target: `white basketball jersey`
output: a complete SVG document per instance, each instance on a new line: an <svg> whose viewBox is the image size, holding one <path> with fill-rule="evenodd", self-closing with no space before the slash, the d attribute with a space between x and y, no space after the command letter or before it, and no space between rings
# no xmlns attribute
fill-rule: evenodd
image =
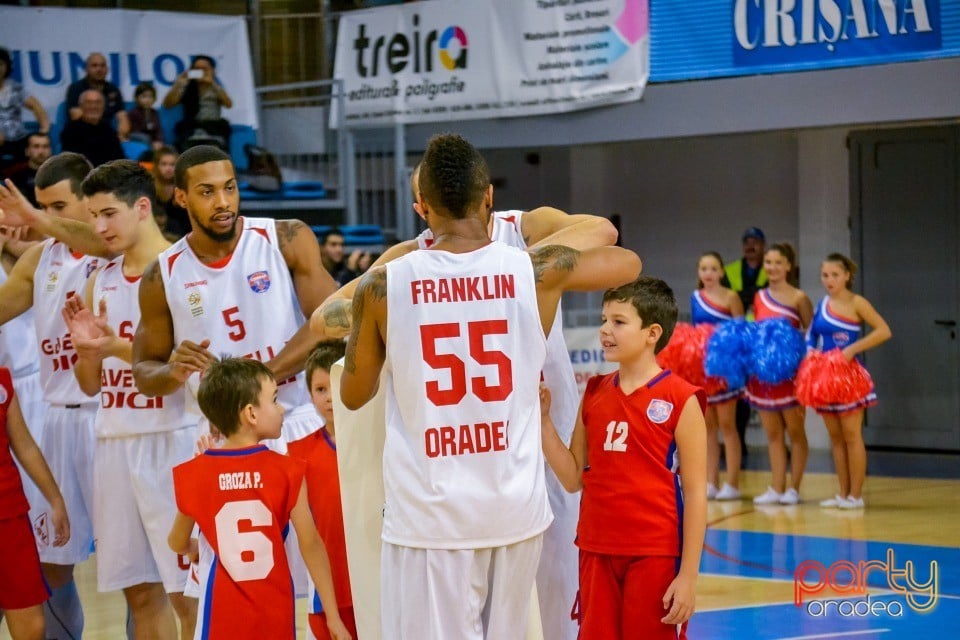
<svg viewBox="0 0 960 640"><path fill-rule="evenodd" d="M218 264L208 265L200 262L184 237L160 254L159 263L166 296L173 322L175 345L186 339L199 343L205 339L212 341L208 349L212 354L254 358L265 362L274 358L305 321L300 310L289 269L279 248L274 219L244 218L239 241L233 253ZM278 398L287 410L310 401L301 374L279 382ZM200 377L194 375L188 380L187 411L193 414L195 423L200 414L195 398Z"/></svg>
<svg viewBox="0 0 960 640"><path fill-rule="evenodd" d="M176 430L189 423L184 413L184 391L181 389L170 395L161 397L150 397L139 392L133 378L132 365L117 357L109 357L103 360L101 367L101 403L95 421L96 436L102 438L135 435ZM140 321L139 294L140 277L130 278L123 274L123 257L109 263L96 275L93 290L94 309L98 309L100 300L106 299L108 323L118 337L132 342L135 330Z"/></svg>
<svg viewBox="0 0 960 640"><path fill-rule="evenodd" d="M37 342L34 330L34 317L33 310L31 309L0 326L0 367L4 367L10 370L12 376L15 380L38 372L40 367ZM0 266L0 285L7 281L7 274Z"/></svg>
<svg viewBox="0 0 960 640"><path fill-rule="evenodd" d="M579 394L569 352L564 340L562 324L562 303L558 306L556 315L547 340L547 355L543 371L544 381L552 392L551 416L557 431L566 444L570 441L579 408ZM521 210L494 211L491 240L524 250L528 248L523 236L521 219L524 214ZM432 245L433 241L432 231L425 229L417 238L419 249L425 249Z"/></svg>
<svg viewBox="0 0 960 640"><path fill-rule="evenodd" d="M96 268L98 262L97 258L72 253L68 247L60 242L52 239L45 242L34 276L34 290L33 305L36 335L40 350L40 373L45 399L50 405L75 405L97 402L81 391L72 369L78 357L61 314L67 295L83 295L87 279Z"/></svg>
<svg viewBox="0 0 960 640"><path fill-rule="evenodd" d="M538 390L546 348L539 316L533 270L529 255L496 242L462 255L437 250L417 251L387 265L386 435L384 457L385 503L383 541L403 546L452 549L500 546L514 543L544 532L552 518L546 493L541 437Z"/></svg>

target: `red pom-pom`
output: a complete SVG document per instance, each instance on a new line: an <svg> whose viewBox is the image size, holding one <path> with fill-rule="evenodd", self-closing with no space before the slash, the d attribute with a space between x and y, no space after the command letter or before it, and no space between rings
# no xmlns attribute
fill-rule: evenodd
<svg viewBox="0 0 960 640"><path fill-rule="evenodd" d="M658 363L661 367L672 370L676 374L688 382L697 386L707 387L707 379L703 367L706 345L715 328L712 324L700 324L695 327L687 323L677 323L668 344L657 356Z"/></svg>
<svg viewBox="0 0 960 640"><path fill-rule="evenodd" d="M718 395L728 390L728 386L727 382L724 378L717 376L706 376L704 387L705 394L709 397Z"/></svg>
<svg viewBox="0 0 960 640"><path fill-rule="evenodd" d="M847 361L840 349L835 349L828 352L812 351L806 355L798 370L795 380L795 392L798 399L804 406L819 407L850 404L865 398L873 388L873 382L869 373L857 360Z"/></svg>

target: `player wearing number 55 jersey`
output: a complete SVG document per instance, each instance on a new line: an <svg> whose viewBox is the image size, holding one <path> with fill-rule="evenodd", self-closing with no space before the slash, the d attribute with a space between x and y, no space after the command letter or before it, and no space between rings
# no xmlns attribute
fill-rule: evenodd
<svg viewBox="0 0 960 640"><path fill-rule="evenodd" d="M196 523L215 554L204 583L198 627L199 638L241 640L295 638L293 587L283 540L291 522L297 533L302 555L322 601L329 606L325 618L333 640L351 640L339 617L328 557L310 514L304 480L305 462L269 451L260 441L279 437L284 409L278 401L277 384L268 368L252 359L229 358L210 364L198 389L198 402L205 416L225 437L225 444L174 468L174 487L179 510L168 537L169 546L178 553L192 553L191 534Z"/></svg>
<svg viewBox="0 0 960 640"><path fill-rule="evenodd" d="M432 138L420 168L418 199L436 242L365 275L353 299L354 312L340 395L348 409L362 406L374 395L382 369L387 387L384 468L386 502L384 515L381 600L384 637L403 639L507 639L523 637L544 531L551 522L540 443L537 392L546 352L546 340L563 290L594 290L627 282L638 274L641 262L633 252L611 246L583 252L552 245L530 253L490 241L485 224L493 202L487 166L478 152L463 138L448 134Z"/></svg>

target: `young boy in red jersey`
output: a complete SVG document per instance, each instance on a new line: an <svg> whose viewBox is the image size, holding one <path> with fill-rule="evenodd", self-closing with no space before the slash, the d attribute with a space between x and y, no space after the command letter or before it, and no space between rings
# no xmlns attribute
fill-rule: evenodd
<svg viewBox="0 0 960 640"><path fill-rule="evenodd" d="M549 392L541 386L544 456L567 491L583 490L577 536L580 553L580 605L581 637L610 639L686 639L686 625L694 610L696 581L706 526L706 430L703 413L706 403L704 392L658 366L654 355L667 344L677 321L677 305L671 289L661 280L641 275L635 282L604 292L600 336L605 359L619 364L619 371L589 379L569 448L561 441L549 417Z"/></svg>
<svg viewBox="0 0 960 640"><path fill-rule="evenodd" d="M205 593L201 596L198 623L202 638L258 639L265 638L295 638L294 591L283 542L288 524L292 522L297 534L301 553L322 600L331 604L326 618L331 637L337 640L350 640L350 636L339 617L327 553L310 516L304 479L305 463L268 450L260 441L280 437L284 409L277 401L277 384L268 367L253 359L226 358L210 365L201 380L197 398L201 411L226 439L221 448L211 449L173 469L175 494L179 510L168 539L171 548L182 555L196 555L195 543L190 538L196 523L215 554L209 576L204 576Z"/></svg>
<svg viewBox="0 0 960 640"><path fill-rule="evenodd" d="M50 591L42 574L37 548L28 514L28 503L24 493L20 475L14 462L11 451L51 506L51 525L55 533L54 546L63 546L70 538L69 522L64 500L53 476L39 448L28 429L15 394L10 370L0 366L0 536L5 548L3 562L0 562L0 617L6 617L8 627L13 640L43 640L45 627L42 606L50 597Z"/></svg>
<svg viewBox="0 0 960 640"><path fill-rule="evenodd" d="M306 478L309 505L317 529L325 544L330 561L339 615L349 632L356 638L357 634L348 570L336 450L336 438L329 372L333 364L344 356L346 343L340 339L320 342L308 357L305 369L311 400L318 415L325 423L323 428L301 439L288 443L288 455L306 462ZM312 589L309 605L309 628L315 640L329 640L325 612L328 606L320 597L316 589Z"/></svg>

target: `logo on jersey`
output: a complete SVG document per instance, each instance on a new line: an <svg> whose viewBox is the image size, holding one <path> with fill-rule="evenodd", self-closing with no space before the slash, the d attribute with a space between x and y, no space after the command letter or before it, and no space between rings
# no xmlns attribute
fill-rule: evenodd
<svg viewBox="0 0 960 640"><path fill-rule="evenodd" d="M646 415L651 422L658 424L664 424L670 417L674 406L672 403L658 399L653 399L647 407Z"/></svg>
<svg viewBox="0 0 960 640"><path fill-rule="evenodd" d="M98 265L98 260L94 259L87 263L86 268L85 278L89 278L89 277L96 269Z"/></svg>
<svg viewBox="0 0 960 640"><path fill-rule="evenodd" d="M261 293L265 292L270 288L271 282L269 274L267 271L258 271L247 276L248 283L252 291L256 293Z"/></svg>
<svg viewBox="0 0 960 640"><path fill-rule="evenodd" d="M195 291L187 294L187 301L190 307L190 310L193 317L198 317L203 315L204 311L201 305L201 295Z"/></svg>
<svg viewBox="0 0 960 640"><path fill-rule="evenodd" d="M59 275L57 271L53 271L48 274L46 288L46 292L53 292L56 288L57 283L59 279Z"/></svg>
<svg viewBox="0 0 960 640"><path fill-rule="evenodd" d="M35 519L33 523L33 527L36 538L41 547L48 547L50 544L48 521L47 513L45 511Z"/></svg>
<svg viewBox="0 0 960 640"><path fill-rule="evenodd" d="M848 333L844 331L836 331L832 336L834 342L836 346L841 347L846 346L849 341L850 337Z"/></svg>
<svg viewBox="0 0 960 640"><path fill-rule="evenodd" d="M8 399L8 394L6 389L4 386L0 386L0 405L6 404L6 403Z"/></svg>

